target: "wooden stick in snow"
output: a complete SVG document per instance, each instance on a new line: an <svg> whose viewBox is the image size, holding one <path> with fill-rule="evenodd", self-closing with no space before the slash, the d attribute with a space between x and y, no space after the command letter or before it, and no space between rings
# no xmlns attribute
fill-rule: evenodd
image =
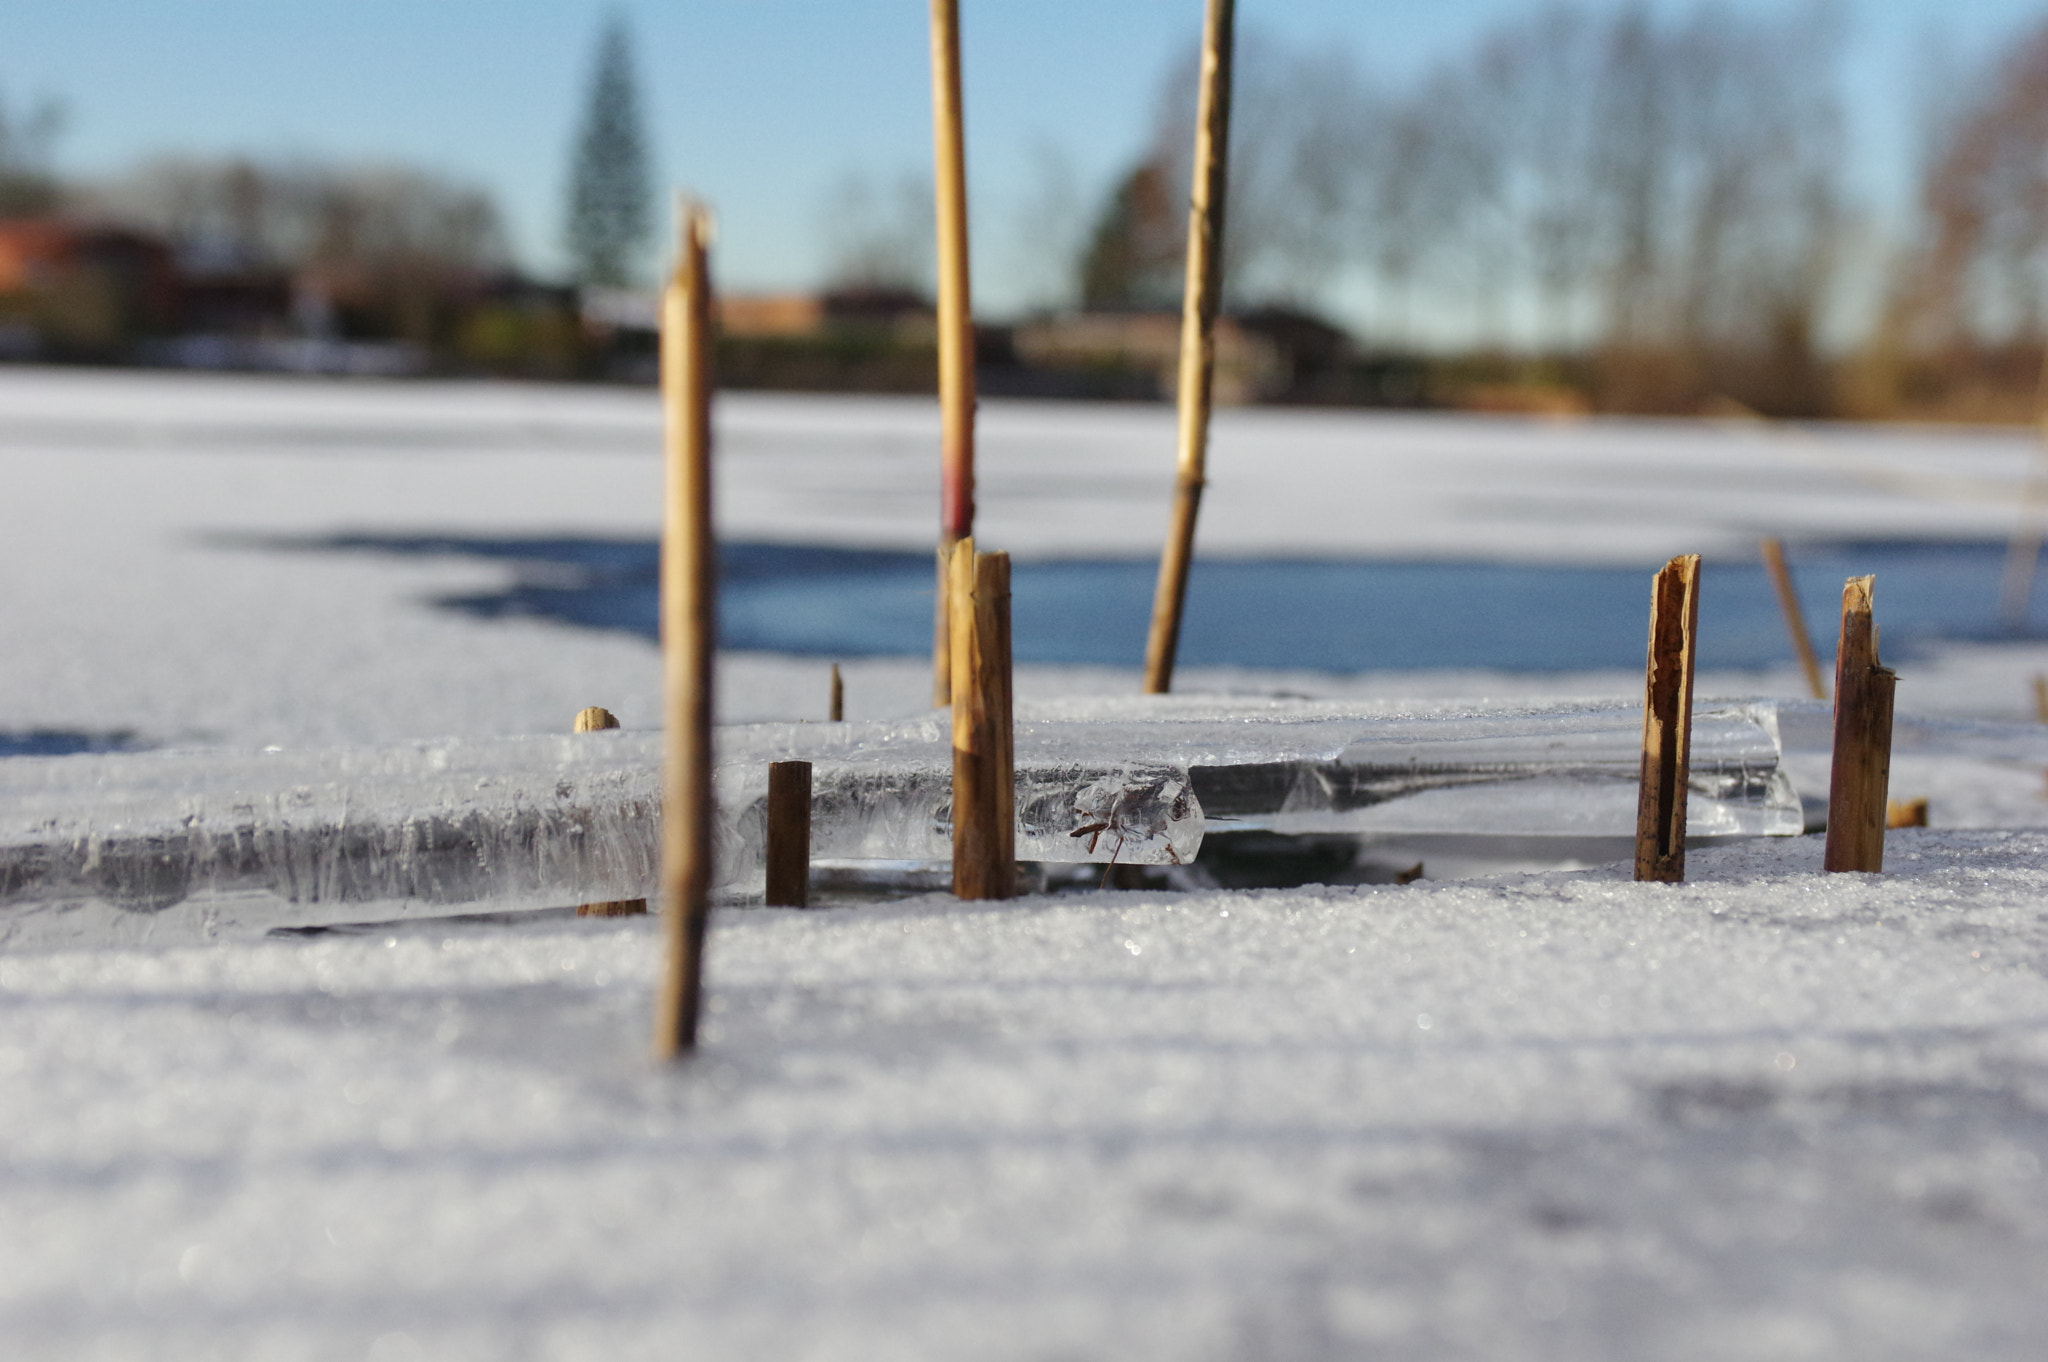
<svg viewBox="0 0 2048 1362"><path fill-rule="evenodd" d="M787 761L770 763L766 811L766 872L765 905L802 908L808 906L812 793L812 763L805 761Z"/></svg>
<svg viewBox="0 0 2048 1362"><path fill-rule="evenodd" d="M2048 725L2048 675L2036 674L2033 678L2032 683L2037 721Z"/></svg>
<svg viewBox="0 0 2048 1362"><path fill-rule="evenodd" d="M1835 726L1824 867L1827 871L1878 873L1882 870L1886 824L1895 673L1879 664L1878 631L1873 618L1873 577L1850 578L1845 585L1835 688Z"/></svg>
<svg viewBox="0 0 2048 1362"><path fill-rule="evenodd" d="M1003 899L1015 894L1014 765L1009 618L1009 561L1007 553L976 553L971 537L955 545L950 586L952 658L953 812L953 892L962 899Z"/></svg>
<svg viewBox="0 0 2048 1362"><path fill-rule="evenodd" d="M657 1058L674 1058L695 1048L700 1007L702 963L711 876L713 803L712 784L713 667L715 647L715 545L711 515L711 352L713 339L708 260L709 215L702 207L681 207L679 260L662 299L660 361L665 422L666 502L661 574L661 631L664 656L666 748L661 879L665 934L664 968L658 991L653 1043Z"/></svg>
<svg viewBox="0 0 2048 1362"><path fill-rule="evenodd" d="M840 722L844 720L844 683L838 664L832 664L830 671L830 682L828 716L831 722Z"/></svg>
<svg viewBox="0 0 2048 1362"><path fill-rule="evenodd" d="M1221 286L1233 52L1234 0L1208 0L1205 19L1188 240L1177 400L1179 415L1176 488L1169 531L1161 562L1147 646L1144 691L1150 695L1169 692L1176 661L1199 506L1206 479L1206 454L1212 399L1215 321Z"/></svg>
<svg viewBox="0 0 2048 1362"><path fill-rule="evenodd" d="M1775 538L1764 538L1760 544L1763 560L1771 577L1793 646L1814 699L1826 699L1823 677L1783 553L1780 541Z"/></svg>
<svg viewBox="0 0 2048 1362"><path fill-rule="evenodd" d="M646 899L597 902L580 905L577 910L579 916L618 916L643 915L646 911ZM615 730L620 727L617 718L609 710L594 706L585 708L578 712L573 722L573 732L580 733Z"/></svg>
<svg viewBox="0 0 2048 1362"><path fill-rule="evenodd" d="M1697 630L1699 555L1687 555L1672 559L1654 578L1650 629L1634 878L1638 881L1681 882L1684 878L1686 825L1695 648Z"/></svg>
<svg viewBox="0 0 2048 1362"><path fill-rule="evenodd" d="M941 522L935 614L933 705L942 707L951 701L948 588L951 551L955 543L974 534L975 402L974 337L970 291L962 91L957 0L930 0L934 125L934 178L937 224L937 340L942 433Z"/></svg>

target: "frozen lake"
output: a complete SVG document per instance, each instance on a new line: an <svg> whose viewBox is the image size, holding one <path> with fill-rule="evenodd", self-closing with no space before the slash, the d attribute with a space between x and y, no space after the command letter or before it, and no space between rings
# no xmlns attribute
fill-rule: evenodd
<svg viewBox="0 0 2048 1362"><path fill-rule="evenodd" d="M658 408L646 391L497 384L391 384L0 368L0 557L9 573L0 626L22 645L0 676L0 752L129 743L384 741L403 737L552 731L590 702L651 723L658 686L649 579L659 518ZM1739 691L1792 691L1789 647L1755 557L1759 533L1785 536L1824 655L1842 576L1874 570L1889 653L1909 665L1901 705L1937 703L1930 683L1966 642L1993 640L2000 549L2037 454L2025 432L1772 427L1641 421L1546 422L1438 415L1240 410L1221 414L1190 609L1185 685L1243 686L1243 668L1423 692L1516 689L1628 692L1643 649L1648 575L1673 552L1706 554L1702 666ZM915 659L927 649L938 433L931 402L738 394L720 404L719 517L728 545L725 639L746 682L727 688L729 718L797 718L815 713L822 680L783 685L746 661L759 653L833 661L869 658L849 697L859 714L903 713L919 704ZM1016 554L1019 657L1062 683L1124 687L1138 660L1171 479L1172 414L1166 408L989 402L982 426L981 540ZM2048 648L1978 650L1977 682L1940 685L1940 707L2015 719L2028 713L2028 679Z"/></svg>
<svg viewBox="0 0 2048 1362"><path fill-rule="evenodd" d="M0 1352L9 1357L397 1359L1084 1359L1724 1362L2038 1358L2048 1322L2048 834L2037 749L1954 755L1902 741L1892 790L1932 798L1936 827L1893 835L1884 877L1823 874L1810 836L1698 852L1684 886L1631 884L1622 868L1383 886L1051 896L980 906L933 894L846 910L719 912L711 928L703 1054L677 1070L643 1060L655 953L650 919L424 923L190 947L0 951ZM661 683L637 582L658 525L657 417L649 393L508 385L369 384L0 368L0 754L119 747L312 747L562 731L587 703L651 728ZM1798 693L1753 562L1758 534L1786 536L1823 638L1842 574L1873 569L1902 711L2026 719L2048 646L1986 640L1997 553L2036 455L2026 434L1248 411L1220 417L1191 650L1184 689L1349 696L1638 696L1648 573L1674 552L1707 554L1705 695ZM855 717L914 714L929 698L923 650L937 439L931 403L735 396L721 406L720 516L732 553L720 707L728 720L822 717L826 660L843 654ZM1127 693L1172 471L1166 409L987 405L981 537L1019 557L1020 696ZM1826 753L1804 751L1794 779L1824 784Z"/></svg>
<svg viewBox="0 0 2048 1362"><path fill-rule="evenodd" d="M1533 562L1256 558L1199 559L1192 573L1180 658L1193 667L1284 668L1341 673L1451 668L1549 672L1637 666L1644 651L1647 572L1631 567ZM927 654L932 626L932 563L926 552L740 542L723 547L720 585L721 635L726 648L836 659ZM503 566L510 578L500 589L442 597L437 605L483 618L525 617L657 638L659 546L657 540L357 535L296 541L302 550L466 559ZM1899 542L1794 545L1788 553L1817 649L1830 653L1843 579L1874 572L1882 580L1885 636L1895 660L1922 646L1946 641L2038 638L2037 623L2013 631L1997 615L2007 550L2003 542ZM1012 577L1015 657L1021 662L1135 667L1141 663L1158 567L1151 559L1064 557L1018 559ZM1764 670L1786 661L1791 646L1772 585L1759 563L1723 558L1703 567L1700 657L1703 667Z"/></svg>

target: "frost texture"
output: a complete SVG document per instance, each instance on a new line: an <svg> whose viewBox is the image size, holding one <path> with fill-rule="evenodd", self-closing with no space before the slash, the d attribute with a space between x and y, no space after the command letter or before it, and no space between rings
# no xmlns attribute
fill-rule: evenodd
<svg viewBox="0 0 2048 1362"><path fill-rule="evenodd" d="M510 910L652 895L658 874L660 734L602 733L333 751L100 755L0 762L0 939L31 941L185 935L464 909ZM1314 702L1159 697L1023 707L1016 726L1019 859L1180 865L1193 860L1210 825L1281 832L1436 833L1507 837L1626 836L1633 828L1640 713L1631 706L1424 708ZM719 731L717 877L726 893L752 892L760 884L767 763L802 758L814 762L813 857L819 860L945 860L951 847L951 749L943 715L896 723L751 725ZM1766 703L1703 710L1695 719L1690 834L1751 837L1799 832L1799 803L1779 765L1774 710Z"/></svg>
<svg viewBox="0 0 2048 1362"><path fill-rule="evenodd" d="M1558 837L1632 835L1636 820L1641 749L1640 710L1615 706L1541 715L1521 713L1389 718L1375 723L1330 760L1243 764L1197 771L1196 785L1213 820L1286 833L1336 832ZM1798 799L1781 766L1772 705L1749 704L1699 711L1694 716L1686 833L1693 838L1796 835L1801 829Z"/></svg>
<svg viewBox="0 0 2048 1362"><path fill-rule="evenodd" d="M720 878L729 885L758 887L762 874L767 765L773 761L799 759L813 762L813 856L822 860L941 860L951 856L951 726L943 714L903 722L751 725L721 730L718 781L722 817ZM1031 861L1184 864L1200 849L1205 820L1185 763L1177 759L1177 725L1152 720L1135 733L1058 720L1016 725L1017 857Z"/></svg>
<svg viewBox="0 0 2048 1362"><path fill-rule="evenodd" d="M118 939L154 935L157 917L170 916L169 937L361 918L365 909L438 912L475 905L511 910L641 895L657 873L659 735L591 734L416 744L396 748L254 753L177 752L10 760L0 764L0 940Z"/></svg>

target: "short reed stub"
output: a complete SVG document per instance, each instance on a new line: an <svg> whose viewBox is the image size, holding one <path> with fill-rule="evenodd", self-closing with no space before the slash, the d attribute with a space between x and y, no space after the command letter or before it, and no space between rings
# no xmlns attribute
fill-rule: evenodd
<svg viewBox="0 0 2048 1362"><path fill-rule="evenodd" d="M1672 559L1653 579L1634 879L1641 881L1679 882L1684 879L1692 699L1698 605L1699 555L1687 555Z"/></svg>
<svg viewBox="0 0 2048 1362"><path fill-rule="evenodd" d="M766 811L766 877L764 901L769 907L808 907L809 889L812 790L812 763L805 761L785 761L770 763Z"/></svg>
<svg viewBox="0 0 2048 1362"><path fill-rule="evenodd" d="M1881 873L1888 813L1888 784L1896 674L1879 664L1877 627L1873 617L1874 576L1849 579L1844 588L1834 704L1834 739L1824 866L1830 872Z"/></svg>
<svg viewBox="0 0 2048 1362"><path fill-rule="evenodd" d="M1006 553L977 553L970 537L955 547L950 585L952 661L953 811L953 892L962 899L998 899L1012 897L1015 891L1014 758L1012 722L1009 559Z"/></svg>

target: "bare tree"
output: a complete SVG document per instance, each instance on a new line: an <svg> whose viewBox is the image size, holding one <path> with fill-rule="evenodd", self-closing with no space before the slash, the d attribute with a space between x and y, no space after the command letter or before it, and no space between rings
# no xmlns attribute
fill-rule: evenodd
<svg viewBox="0 0 2048 1362"><path fill-rule="evenodd" d="M1167 309L1178 306L1183 285L1186 216L1173 192L1174 183L1168 170L1155 159L1143 162L1125 175L1101 211L1080 264L1079 291L1082 305L1091 310L1136 308Z"/></svg>
<svg viewBox="0 0 2048 1362"><path fill-rule="evenodd" d="M1343 269L1349 245L1344 225L1356 195L1363 147L1376 112L1353 65L1340 53L1298 53L1252 29L1237 36L1233 77L1228 220L1224 243L1224 294L1229 303L1280 302L1311 304ZM1150 151L1132 176L1154 166L1164 177L1177 233L1184 235L1200 53L1191 46L1164 82ZM1178 301L1179 281L1168 304Z"/></svg>
<svg viewBox="0 0 2048 1362"><path fill-rule="evenodd" d="M391 335L433 344L459 296L474 291L486 276L505 267L506 253L498 212L488 193L424 170L392 165L336 166L313 161L268 163L239 158L220 160L161 158L82 194L83 205L97 214L155 231L174 242L190 268L285 274L299 292L322 309L337 309L365 334Z"/></svg>
<svg viewBox="0 0 2048 1362"><path fill-rule="evenodd" d="M1375 87L1339 54L1295 51L1253 34L1240 41L1233 122L1225 294L1237 305L1275 301L1327 312L1339 289L1378 299L1379 320L1413 341L1565 357L1597 377L1601 401L1624 408L1684 409L1719 394L1783 412L1820 410L1830 400L1819 348L1838 294L1847 211L1842 182L1842 123L1835 75L1842 33L1830 0L1810 0L1764 13L1707 3L1676 14L1639 1L1604 11L1564 3L1500 25L1402 91ZM1158 259L1159 303L1171 304L1165 256L1179 257L1195 79L1192 57L1170 74L1149 155L1120 182L1100 218L1090 260L1094 277L1136 277L1137 261ZM1148 213L1172 240L1139 245Z"/></svg>
<svg viewBox="0 0 2048 1362"><path fill-rule="evenodd" d="M53 100L45 100L31 108L17 111L0 97L0 216L42 212L54 207L59 197L59 185L51 163L54 143L64 124L63 108Z"/></svg>
<svg viewBox="0 0 2048 1362"><path fill-rule="evenodd" d="M488 193L426 170L396 165L334 165L317 161L261 162L245 158L207 159L167 157L147 162L134 171L91 192L88 203L99 210L163 234L189 253L250 267L372 269L408 264L483 271L503 264L505 248L498 210Z"/></svg>
<svg viewBox="0 0 2048 1362"><path fill-rule="evenodd" d="M1075 263L1083 254L1090 225L1086 220L1078 174L1069 156L1057 145L1049 141L1034 146L1029 181L1008 215L1008 249L1013 275L1019 282L1020 301L1028 309L1060 309L1081 301Z"/></svg>
<svg viewBox="0 0 2048 1362"><path fill-rule="evenodd" d="M1841 218L1840 125L1832 74L1839 33L1822 4L1770 19L1707 6L1673 22L1639 5L1602 16L1564 6L1506 25L1419 86L1379 147L1383 164L1360 201L1373 268L1404 273L1404 285L1472 318L1478 335L1507 340L1516 313L1526 342L1595 352L1613 405L1671 407L1736 387L1766 405L1801 409L1822 401L1812 346L1831 296Z"/></svg>
<svg viewBox="0 0 2048 1362"><path fill-rule="evenodd" d="M2044 21L1969 87L1982 92L1942 121L1921 187L1922 243L1908 266L1899 304L1908 346L1924 356L1946 355L1951 365L1962 362L1964 352L2041 345L2048 308L2048 21Z"/></svg>
<svg viewBox="0 0 2048 1362"><path fill-rule="evenodd" d="M841 178L828 197L822 216L828 243L828 280L834 287L899 290L923 294L928 291L936 248L930 179L914 172L906 172L884 183L857 172Z"/></svg>

